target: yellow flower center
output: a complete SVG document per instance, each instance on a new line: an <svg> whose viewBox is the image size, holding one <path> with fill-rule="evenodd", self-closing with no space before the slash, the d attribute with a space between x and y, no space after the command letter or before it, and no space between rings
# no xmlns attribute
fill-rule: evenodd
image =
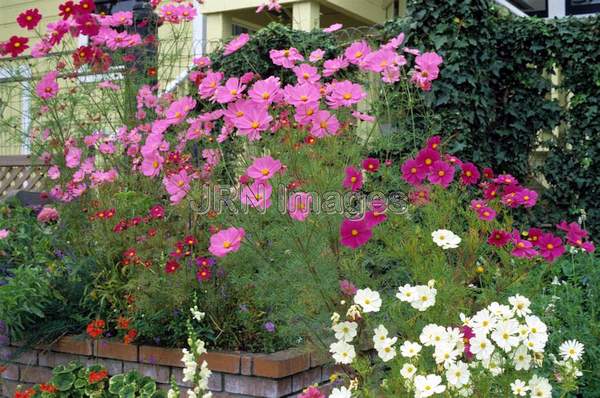
<svg viewBox="0 0 600 398"><path fill-rule="evenodd" d="M353 236L357 236L359 234L358 230L354 229L352 230L351 231L351 235Z"/></svg>

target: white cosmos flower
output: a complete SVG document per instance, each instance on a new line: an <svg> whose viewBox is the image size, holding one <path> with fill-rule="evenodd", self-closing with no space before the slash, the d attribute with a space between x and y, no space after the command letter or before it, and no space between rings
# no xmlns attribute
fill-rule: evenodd
<svg viewBox="0 0 600 398"><path fill-rule="evenodd" d="M478 336L485 337L489 333L492 328L494 328L497 322L496 318L492 315L490 311L486 309L483 309L474 316L471 321L474 333Z"/></svg>
<svg viewBox="0 0 600 398"><path fill-rule="evenodd" d="M416 309L420 311L424 311L431 307L435 304L435 298L437 293L437 289L423 285L415 287L415 299L411 302L411 306Z"/></svg>
<svg viewBox="0 0 600 398"><path fill-rule="evenodd" d="M470 372L466 363L460 361L456 363L449 366L446 372L446 377L448 384L458 389L468 384L470 379Z"/></svg>
<svg viewBox="0 0 600 398"><path fill-rule="evenodd" d="M388 338L388 331L385 327L384 325L379 325L375 330L374 328L373 342L375 347L377 347L382 346L383 342Z"/></svg>
<svg viewBox="0 0 600 398"><path fill-rule="evenodd" d="M443 229L439 229L431 233L434 243L435 243L444 250L453 248L457 248L461 241L461 238L455 234L451 231Z"/></svg>
<svg viewBox="0 0 600 398"><path fill-rule="evenodd" d="M401 376L407 379L412 379L417 370L415 366L413 364L407 363L405 364L404 364L400 372Z"/></svg>
<svg viewBox="0 0 600 398"><path fill-rule="evenodd" d="M498 302L493 302L487 307L491 314L495 317L500 320L507 320L512 318L513 316L513 312L511 308L507 305L496 303Z"/></svg>
<svg viewBox="0 0 600 398"><path fill-rule="evenodd" d="M412 286L408 284L406 284L403 286L398 288L398 292L395 296L400 300L404 302L412 302L415 298L415 287Z"/></svg>
<svg viewBox="0 0 600 398"><path fill-rule="evenodd" d="M425 346L434 346L444 340L446 332L444 327L434 324L427 324L423 329L420 335L419 339L421 343Z"/></svg>
<svg viewBox="0 0 600 398"><path fill-rule="evenodd" d="M406 358L411 358L417 356L420 352L422 348L422 347L419 343L409 341L405 341L400 347L401 355Z"/></svg>
<svg viewBox="0 0 600 398"><path fill-rule="evenodd" d="M512 305L514 313L518 316L523 317L531 313L530 306L531 303L529 299L523 296L517 294L508 299L509 303Z"/></svg>
<svg viewBox="0 0 600 398"><path fill-rule="evenodd" d="M495 348L493 344L489 339L484 336L477 336L477 335L470 340L470 351L478 360L482 361L486 359L490 358Z"/></svg>
<svg viewBox="0 0 600 398"><path fill-rule="evenodd" d="M547 330L547 326L543 323L539 317L533 315L525 317L525 321L529 329L529 333L528 340L533 342L537 346L542 346L542 351L548 339Z"/></svg>
<svg viewBox="0 0 600 398"><path fill-rule="evenodd" d="M504 361L503 357L497 352L490 357L481 361L484 368L488 369L493 376L497 376L503 373L504 371L503 367Z"/></svg>
<svg viewBox="0 0 600 398"><path fill-rule="evenodd" d="M552 398L552 387L549 382L548 379L534 375L529 382L529 387L531 391L531 396L537 398Z"/></svg>
<svg viewBox="0 0 600 398"><path fill-rule="evenodd" d="M530 369L532 358L529 354L526 346L522 345L517 348L514 354L513 359L513 363L515 370L519 371L522 370L526 371Z"/></svg>
<svg viewBox="0 0 600 398"><path fill-rule="evenodd" d="M415 377L414 382L415 388L417 393L420 398L425 398L431 396L435 394L440 394L445 391L446 388L445 385L441 384L442 380L440 376L433 374L425 376L419 375Z"/></svg>
<svg viewBox="0 0 600 398"><path fill-rule="evenodd" d="M491 337L498 346L506 352L510 352L514 347L518 346L519 342L518 332L519 330L519 325L517 321L513 319L509 320L503 321L498 324L493 332L492 331Z"/></svg>
<svg viewBox="0 0 600 398"><path fill-rule="evenodd" d="M350 364L354 359L356 355L355 350L353 346L343 341L338 341L330 345L330 351L334 360L340 364Z"/></svg>
<svg viewBox="0 0 600 398"><path fill-rule="evenodd" d="M526 396L527 392L528 390L529 392L529 388L525 382L519 379L517 379L512 383L510 385L513 394L517 396L522 396L520 397Z"/></svg>
<svg viewBox="0 0 600 398"><path fill-rule="evenodd" d="M329 398L351 398L352 394L351 390L343 386L339 388L334 388L331 392L329 396Z"/></svg>
<svg viewBox="0 0 600 398"><path fill-rule="evenodd" d="M578 361L580 360L584 352L584 345L576 340L570 340L562 343L559 348L559 352L562 357L565 361L569 360Z"/></svg>
<svg viewBox="0 0 600 398"><path fill-rule="evenodd" d="M377 349L378 356L382 359L383 362L387 362L393 359L396 355L396 351L393 345L396 341L398 339L394 337L393 339L386 339L385 343L386 344L380 347L376 347Z"/></svg>
<svg viewBox="0 0 600 398"><path fill-rule="evenodd" d="M335 332L335 336L337 340L347 342L351 342L357 334L357 330L358 324L354 322L349 322L348 321L344 322L338 323L331 328Z"/></svg>
<svg viewBox="0 0 600 398"><path fill-rule="evenodd" d="M359 289L356 293L354 297L354 302L360 306L365 313L372 312L379 312L382 302L379 293L368 288L365 289Z"/></svg>
<svg viewBox="0 0 600 398"><path fill-rule="evenodd" d="M445 340L444 341L436 345L433 355L437 364L443 364L446 368L455 362L455 361L460 354L462 354L462 351L456 350L455 345Z"/></svg>

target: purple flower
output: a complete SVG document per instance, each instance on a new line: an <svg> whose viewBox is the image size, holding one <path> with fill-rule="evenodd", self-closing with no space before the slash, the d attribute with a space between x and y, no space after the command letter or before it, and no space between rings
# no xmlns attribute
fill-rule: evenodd
<svg viewBox="0 0 600 398"><path fill-rule="evenodd" d="M349 281L344 279L339 282L340 289L343 294L347 296L352 296L356 293L357 289L353 283Z"/></svg>
<svg viewBox="0 0 600 398"><path fill-rule="evenodd" d="M264 324L265 331L272 333L275 331L275 324L273 322L269 321Z"/></svg>

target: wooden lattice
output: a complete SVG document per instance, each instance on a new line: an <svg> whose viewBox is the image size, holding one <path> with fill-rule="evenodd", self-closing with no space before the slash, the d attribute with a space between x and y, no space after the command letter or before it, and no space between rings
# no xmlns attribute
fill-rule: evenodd
<svg viewBox="0 0 600 398"><path fill-rule="evenodd" d="M33 191L39 191L42 187L42 183L47 171L47 166L32 161L31 157L27 155L18 155L14 156L0 156L0 199L3 199L20 190Z"/></svg>

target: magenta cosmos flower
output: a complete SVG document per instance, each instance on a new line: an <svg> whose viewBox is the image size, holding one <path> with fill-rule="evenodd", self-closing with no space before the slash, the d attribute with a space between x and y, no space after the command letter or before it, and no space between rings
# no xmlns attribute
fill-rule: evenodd
<svg viewBox="0 0 600 398"><path fill-rule="evenodd" d="M561 238L554 235L550 233L543 233L539 238L538 242L538 246L540 250L540 254L543 258L549 262L553 262L562 255L565 251Z"/></svg>
<svg viewBox="0 0 600 398"><path fill-rule="evenodd" d="M353 191L357 191L361 189L363 184L363 180L362 173L354 167L350 166L345 169L345 177L343 181L343 185L344 187Z"/></svg>
<svg viewBox="0 0 600 398"><path fill-rule="evenodd" d="M264 156L266 157L256 158L253 163L246 171L247 176L256 180L267 180L271 178L278 172L282 169L282 163L278 160L274 159L270 156Z"/></svg>
<svg viewBox="0 0 600 398"><path fill-rule="evenodd" d="M192 178L184 168L177 173L172 174L163 178L163 184L165 188L170 195L170 199L173 204L179 203L187 194L191 188L190 183Z"/></svg>
<svg viewBox="0 0 600 398"><path fill-rule="evenodd" d="M271 206L272 187L269 183L265 181L261 181L257 180L253 184L249 186L245 186L242 190L240 199L242 204L255 208L262 210L265 210Z"/></svg>
<svg viewBox="0 0 600 398"><path fill-rule="evenodd" d="M42 18L42 16L39 12L37 8L29 9L23 12L18 16L16 20L20 27L25 28L29 30L33 30L38 24Z"/></svg>
<svg viewBox="0 0 600 398"><path fill-rule="evenodd" d="M388 219L386 214L387 207L385 201L380 199L376 199L372 201L370 206L372 211L368 211L365 215L365 220L368 226L371 228L382 223Z"/></svg>
<svg viewBox="0 0 600 398"><path fill-rule="evenodd" d="M363 245L368 242L372 235L372 230L365 220L359 220L345 219L342 223L340 229L341 244L348 247L355 249Z"/></svg>
<svg viewBox="0 0 600 398"><path fill-rule="evenodd" d="M51 71L44 76L39 82L36 87L36 94L42 99L46 100L55 97L59 91L59 87L56 79L58 76L58 71Z"/></svg>
<svg viewBox="0 0 600 398"><path fill-rule="evenodd" d="M502 247L509 243L512 238L511 234L505 231L501 230L494 230L490 235L487 240L488 244L498 247Z"/></svg>
<svg viewBox="0 0 600 398"><path fill-rule="evenodd" d="M230 227L211 236L210 243L209 252L218 257L223 257L229 253L238 251L245 234L245 230L242 228Z"/></svg>
<svg viewBox="0 0 600 398"><path fill-rule="evenodd" d="M309 216L310 212L310 207L312 203L312 197L309 193L303 192L296 192L291 195L288 201L288 211L291 218L298 221L303 221Z"/></svg>
<svg viewBox="0 0 600 398"><path fill-rule="evenodd" d="M438 161L441 157L439 152L430 148L424 148L417 154L416 159L418 166L428 171L430 170L434 162Z"/></svg>
<svg viewBox="0 0 600 398"><path fill-rule="evenodd" d="M245 33L242 33L237 37L232 40L225 46L224 55L225 56L231 55L243 47L249 42L250 38L249 34Z"/></svg>
<svg viewBox="0 0 600 398"><path fill-rule="evenodd" d="M477 212L479 219L487 221L491 221L495 219L496 215L496 211L493 209L489 207L484 207L480 209Z"/></svg>
<svg viewBox="0 0 600 398"><path fill-rule="evenodd" d="M467 185L473 185L478 182L480 177L480 173L477 168L473 163L467 162L460 165L462 173L461 174L461 180L462 184Z"/></svg>
<svg viewBox="0 0 600 398"><path fill-rule="evenodd" d="M518 237L514 237L514 247L511 253L513 256L521 258L531 258L537 255L538 253L533 247L532 243L526 240L524 240Z"/></svg>
<svg viewBox="0 0 600 398"><path fill-rule="evenodd" d="M431 168L428 178L431 183L435 185L439 185L445 188L447 188L453 180L455 168L448 164L439 160L434 162Z"/></svg>
<svg viewBox="0 0 600 398"><path fill-rule="evenodd" d="M401 168L402 174L402 178L408 183L414 186L420 185L425 178L427 173L427 169L420 164L417 160L412 159L408 159L402 164Z"/></svg>
<svg viewBox="0 0 600 398"><path fill-rule="evenodd" d="M369 172L374 173L378 171L380 166L380 162L378 159L372 158L367 158L362 161L362 166L365 171Z"/></svg>

